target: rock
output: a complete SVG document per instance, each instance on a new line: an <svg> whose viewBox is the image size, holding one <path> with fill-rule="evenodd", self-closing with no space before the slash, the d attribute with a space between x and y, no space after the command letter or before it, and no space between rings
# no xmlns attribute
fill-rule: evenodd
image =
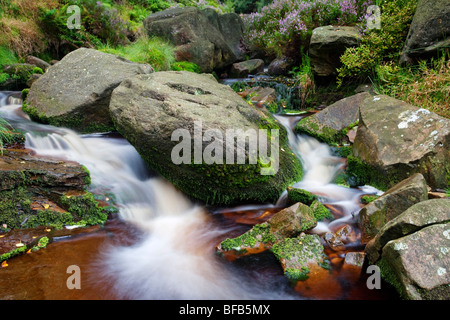
<svg viewBox="0 0 450 320"><path fill-rule="evenodd" d="M423 176L419 173L418 173L402 181L387 191L381 196L368 204L361 209L358 215L358 222L361 232L361 243L367 243L370 239L374 238L384 225L389 221L393 219L410 207L415 204L428 199L428 194L426 182Z"/></svg>
<svg viewBox="0 0 450 320"><path fill-rule="evenodd" d="M441 51L450 46L450 39L448 36L450 33L450 0L419 0L405 44L399 63L411 63L420 59L426 59L438 55Z"/></svg>
<svg viewBox="0 0 450 320"><path fill-rule="evenodd" d="M287 198L289 203L295 203L299 202L309 206L317 199L317 196L306 190L298 188L288 187L287 190Z"/></svg>
<svg viewBox="0 0 450 320"><path fill-rule="evenodd" d="M270 76L285 76L289 75L289 73L295 66L296 62L291 58L284 56L275 59L269 64L267 72Z"/></svg>
<svg viewBox="0 0 450 320"><path fill-rule="evenodd" d="M144 26L149 37L155 36L163 38L169 41L176 46L177 59L180 61L184 60L196 63L200 68L202 72L211 72L216 69L224 68L236 61L242 50L242 43L243 25L239 16L235 14L228 14L224 17L219 15L212 10L202 11L195 7L181 7L169 9L151 14L144 21Z"/></svg>
<svg viewBox="0 0 450 320"><path fill-rule="evenodd" d="M348 47L354 47L358 46L361 38L359 33L357 27L338 26L322 26L314 29L312 32L309 49L309 56L312 69L315 75L321 77L336 76L337 74L336 69L341 66L340 57Z"/></svg>
<svg viewBox="0 0 450 320"><path fill-rule="evenodd" d="M324 239L328 244L332 250L336 251L340 251L345 250L345 244L354 242L357 240L357 236L350 225L344 225L335 232L328 232L324 235Z"/></svg>
<svg viewBox="0 0 450 320"><path fill-rule="evenodd" d="M295 237L302 232L313 228L317 225L317 221L314 216L312 210L307 206L301 203L297 203L276 213L267 221L261 224L257 224L248 231L238 237L231 239L227 238L217 246L217 252L227 255L242 256L255 253L272 248L274 244L286 238Z"/></svg>
<svg viewBox="0 0 450 320"><path fill-rule="evenodd" d="M30 250L34 252L46 247L46 246L52 239L53 232L53 228L42 226L43 227L34 228L13 230L1 235L3 236L0 239L0 262L10 259L15 256L22 254Z"/></svg>
<svg viewBox="0 0 450 320"><path fill-rule="evenodd" d="M41 74L36 73L31 75L26 83L27 86L29 87L33 86L31 85L43 75Z"/></svg>
<svg viewBox="0 0 450 320"><path fill-rule="evenodd" d="M34 65L26 63L14 63L16 64L3 65L3 73L9 74L9 78L4 82L0 84L1 90L9 90L20 91L28 87L27 83L32 75L36 73L39 74L43 73L43 70L39 68Z"/></svg>
<svg viewBox="0 0 450 320"><path fill-rule="evenodd" d="M411 234L425 227L435 224L442 224L450 222L450 199L430 199L413 205L395 218L385 224L374 238L366 245L365 250L369 264L374 264L379 260L383 248L389 241L401 238Z"/></svg>
<svg viewBox="0 0 450 320"><path fill-rule="evenodd" d="M344 264L344 268L346 266L354 266L360 268L362 268L364 262L365 254L366 253L360 252L349 252L345 254Z"/></svg>
<svg viewBox="0 0 450 320"><path fill-rule="evenodd" d="M403 298L414 300L450 300L450 228L448 223L434 224L423 228L409 235L390 241L383 247L381 259L378 264L385 279L393 285Z"/></svg>
<svg viewBox="0 0 450 320"><path fill-rule="evenodd" d="M25 61L26 63L34 65L37 67L41 68L44 72L52 65L43 60L34 56L27 56L26 60Z"/></svg>
<svg viewBox="0 0 450 320"><path fill-rule="evenodd" d="M255 86L257 87L252 87L242 92L239 92L238 94L249 101L253 104L259 107L266 106L267 106L273 102L276 101L276 93L275 88Z"/></svg>
<svg viewBox="0 0 450 320"><path fill-rule="evenodd" d="M249 76L247 75L256 75L256 74L264 71L264 61L261 59L252 59L250 60L233 63L230 70L229 76L232 78L245 78Z"/></svg>
<svg viewBox="0 0 450 320"><path fill-rule="evenodd" d="M8 229L29 228L35 228L43 225L61 228L65 225L77 223L85 225L102 224L108 217L99 206L91 193L85 190L90 183L90 178L88 170L78 163L58 161L30 156L26 151L16 151L8 150L0 159L0 208L0 225L6 225Z"/></svg>
<svg viewBox="0 0 450 320"><path fill-rule="evenodd" d="M318 112L299 121L295 128L296 131L300 133L304 133L314 137L319 140L329 144L336 143L340 144L347 133L346 130L349 126L356 124L359 119L359 108L364 101L364 100L372 96L369 93L363 92L340 100L323 110Z"/></svg>
<svg viewBox="0 0 450 320"><path fill-rule="evenodd" d="M358 130L353 146L352 155L348 157L348 165L347 172L359 179L359 185L368 184L376 187L381 190L385 190L404 179L416 173L421 173L431 188L447 188L448 184L447 172L450 172L450 120L424 109L419 108L402 101L383 95L365 97L360 107L360 112Z"/></svg>
<svg viewBox="0 0 450 320"><path fill-rule="evenodd" d="M307 280L310 273L316 273L317 269L329 270L330 267L323 252L324 249L317 235L308 235L303 233L296 238L287 238L273 245L272 251L280 262L284 272L285 276L294 282Z"/></svg>
<svg viewBox="0 0 450 320"><path fill-rule="evenodd" d="M116 87L125 79L133 75L153 72L152 66L143 64L133 63L115 55L105 53L92 49L80 48L68 54L59 62L48 69L31 87L23 108L30 116L34 120L58 126L68 127L83 132L111 131L114 127L109 115L109 103L112 90Z"/></svg>
<svg viewBox="0 0 450 320"><path fill-rule="evenodd" d="M136 148L148 165L190 197L211 204L229 204L244 201L262 202L269 201L276 201L288 185L298 180L301 175L301 165L288 146L286 132L269 113L248 104L228 86L220 84L211 76L186 72L169 71L131 77L113 91L110 106L110 112L118 131ZM253 143L246 147L234 142L234 135L239 142L245 137L257 134L261 128L279 130L279 144L273 139L271 143L266 137L266 131L261 131L262 138L258 142L261 146L265 145L274 160L264 167L257 163L250 163L251 155L260 148ZM201 139L205 133L213 135L215 143ZM237 154L243 155L242 164L237 164ZM217 154L213 155L212 144ZM171 137L175 134L181 134L176 138ZM279 162L275 161L278 153ZM195 157L194 162L190 155Z"/></svg>

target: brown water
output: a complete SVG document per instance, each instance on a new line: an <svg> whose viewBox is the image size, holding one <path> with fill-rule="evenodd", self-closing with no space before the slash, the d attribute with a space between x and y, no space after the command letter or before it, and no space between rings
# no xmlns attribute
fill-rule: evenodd
<svg viewBox="0 0 450 320"><path fill-rule="evenodd" d="M0 268L0 299L249 299L391 299L396 297L391 288L383 283L381 290L368 290L366 284L367 275L361 273L361 269L343 265L345 252L362 250L357 241L336 252L327 248L326 252L332 264L331 272L312 273L307 281L292 285L284 276L280 265L270 252L263 252L231 261L215 255L215 246L228 237L240 235L253 225L265 221L278 210L286 206L284 193L277 204L259 205L231 208L206 208L193 203L171 185L149 171L136 151L126 140L116 136L96 134L81 136L70 130L34 124L20 112L20 106L4 102L0 111L14 126L27 130L26 146L41 156L77 161L86 166L91 173L93 190L113 193L120 208L119 218L106 223L105 227L99 230L67 238L58 238L45 249L11 259L6 268ZM359 198L365 191L340 187L329 182L342 167L342 160L332 156L328 147L309 137L296 136L290 131L291 148L301 157L306 173L304 179L295 185L320 195L323 203L333 209L336 220L321 223L310 232L322 235L327 231L333 231L345 224L354 224L354 215L360 208ZM68 289L66 283L68 276L67 267L75 264L81 269L81 289ZM294 119L278 117L279 121L289 128Z"/></svg>

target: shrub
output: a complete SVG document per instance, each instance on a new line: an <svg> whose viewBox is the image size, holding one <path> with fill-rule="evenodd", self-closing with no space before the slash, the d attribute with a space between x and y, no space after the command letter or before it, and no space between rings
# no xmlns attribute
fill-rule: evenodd
<svg viewBox="0 0 450 320"><path fill-rule="evenodd" d="M313 29L320 26L332 24L337 25L349 25L357 23L363 12L365 12L369 3L358 0L344 0L340 1L334 0L276 0L269 5L262 8L260 12L251 14L244 19L248 41L254 46L264 49L269 53L278 55L285 54L289 55L291 50L298 50L302 45L308 50L309 40Z"/></svg>
<svg viewBox="0 0 450 320"><path fill-rule="evenodd" d="M361 31L363 35L361 42L361 46L354 48L348 48L345 53L341 56L342 67L338 69L338 83L341 84L344 79L364 79L375 74L376 67L384 62L391 61L397 61L403 48L416 7L418 0L391 0L385 1L381 4L381 29L372 29L368 30L364 28L363 24L360 25Z"/></svg>
<svg viewBox="0 0 450 320"><path fill-rule="evenodd" d="M164 40L154 37L153 38L141 37L133 43L127 46L118 46L116 47L104 46L98 49L101 51L117 55L134 62L150 64L156 71L170 70L171 66L175 61L174 47Z"/></svg>

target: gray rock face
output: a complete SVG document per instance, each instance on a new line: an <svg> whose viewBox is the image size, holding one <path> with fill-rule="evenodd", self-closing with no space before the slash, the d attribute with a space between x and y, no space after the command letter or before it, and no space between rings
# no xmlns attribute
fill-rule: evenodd
<svg viewBox="0 0 450 320"><path fill-rule="evenodd" d="M402 181L390 189L380 197L368 204L360 210L358 217L358 221L361 232L361 242L366 243L371 239L375 237L382 227L389 221L393 219L400 214L413 205L417 203L428 199L428 194L426 182L421 174L416 174Z"/></svg>
<svg viewBox="0 0 450 320"><path fill-rule="evenodd" d="M419 0L416 11L412 22L410 28L400 61L402 63L408 63L418 59L428 58L436 55L441 50L450 46L450 0Z"/></svg>
<svg viewBox="0 0 450 320"><path fill-rule="evenodd" d="M450 299L450 274L449 270L450 262L450 227L448 223L431 225L407 236L390 241L384 246L382 255L381 266L382 274L390 274L389 279L404 298L415 300L446 300Z"/></svg>
<svg viewBox="0 0 450 320"><path fill-rule="evenodd" d="M26 106L24 110L28 112L33 119L55 125L67 127L84 132L103 131L109 131L114 127L109 115L109 102L112 91L125 79L136 74L147 74L153 72L152 66L143 64L133 63L117 56L85 48L81 48L68 54L58 63L48 68L46 73L33 83L26 100Z"/></svg>
<svg viewBox="0 0 450 320"><path fill-rule="evenodd" d="M176 46L177 56L178 60L183 60L195 63L199 66L202 72L211 72L215 69L219 69L230 65L243 55L245 47L242 39L243 25L239 16L234 14L227 14L220 16L214 11L209 9L202 11L194 7L184 7L164 10L150 15L144 21L144 26L148 35L165 38Z"/></svg>
<svg viewBox="0 0 450 320"><path fill-rule="evenodd" d="M310 42L309 53L310 60L313 71L316 75L321 77L334 76L337 74L336 69L341 65L340 56L345 52L346 48L358 46L360 41L360 36L356 27L336 26L323 26L313 30Z"/></svg>
<svg viewBox="0 0 450 320"><path fill-rule="evenodd" d="M424 109L419 108L402 101L382 95L365 98L360 108L360 112L358 129L353 146L353 155L376 169L380 177L388 177L388 184L392 185L416 173L421 173L431 188L447 188L448 184L447 174L450 170L450 120Z"/></svg>
<svg viewBox="0 0 450 320"><path fill-rule="evenodd" d="M231 67L229 76L235 78L245 78L249 75L255 75L260 72L264 71L264 61L261 59L253 59L251 60L244 61L242 62L238 62L234 63Z"/></svg>
<svg viewBox="0 0 450 320"><path fill-rule="evenodd" d="M406 210L395 218L388 222L381 228L376 236L366 245L365 250L369 264L375 264L379 259L383 248L390 240L398 239L411 234L427 226L435 224L442 224L450 222L450 199L432 199L417 203Z"/></svg>
<svg viewBox="0 0 450 320"><path fill-rule="evenodd" d="M241 200L258 201L276 200L284 189L301 175L301 165L291 151L287 144L285 131L277 125L271 115L248 104L228 86L220 84L211 76L185 72L158 72L147 75L140 75L127 79L113 91L110 106L110 112L118 131L127 138L150 166L188 195L208 203L220 204L237 202ZM258 133L260 128L272 128L280 130L279 145L270 142L264 132L258 143L267 147L267 154L273 156L279 153L279 167L275 160L264 169L261 163L250 163L250 157L255 155L254 144L240 143L250 133ZM237 154L243 155L243 163L238 163ZM184 151L179 144L187 142L187 147ZM181 159L177 164L173 160L173 155ZM184 135L173 138L174 131ZM234 158L227 161L227 152ZM214 134L207 139L205 133ZM238 138L226 137L230 133ZM262 170L269 174L261 175Z"/></svg>
<svg viewBox="0 0 450 320"><path fill-rule="evenodd" d="M305 133L327 143L341 143L345 135L346 134L342 131L359 120L359 108L365 99L371 96L368 92L363 92L352 96L348 97L338 101L319 112L303 119L299 121L296 127L296 132Z"/></svg>

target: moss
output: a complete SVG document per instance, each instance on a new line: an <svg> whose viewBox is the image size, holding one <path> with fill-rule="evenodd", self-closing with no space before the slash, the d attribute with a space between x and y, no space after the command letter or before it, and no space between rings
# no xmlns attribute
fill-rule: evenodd
<svg viewBox="0 0 450 320"><path fill-rule="evenodd" d="M270 226L267 222L265 223L256 225L251 229L245 233L237 237L232 239L228 238L221 242L221 248L226 251L232 250L239 251L244 254L245 252L242 247L254 248L257 243L269 244L273 243L276 239L270 232Z"/></svg>
<svg viewBox="0 0 450 320"><path fill-rule="evenodd" d="M11 229L20 228L24 222L28 220L31 215L31 199L30 201L31 195L23 188L19 187L19 188L9 191L1 191L0 194L1 201L0 202L0 223L5 224Z"/></svg>
<svg viewBox="0 0 450 320"><path fill-rule="evenodd" d="M367 204L375 200L380 197L377 195L363 195L361 198L361 203L366 204Z"/></svg>
<svg viewBox="0 0 450 320"><path fill-rule="evenodd" d="M6 253L5 253L0 256L0 261L4 261L21 254L27 251L27 246L23 246Z"/></svg>
<svg viewBox="0 0 450 320"><path fill-rule="evenodd" d="M290 202L295 203L300 202L306 205L310 206L316 199L317 201L317 196L303 189L295 188L288 188L287 197Z"/></svg>
<svg viewBox="0 0 450 320"><path fill-rule="evenodd" d="M53 227L56 229L62 229L65 225L69 225L73 224L74 220L72 214L68 212L58 212L51 210L39 210L35 215L31 216L29 220L22 226L25 228L35 228L39 226L48 226Z"/></svg>
<svg viewBox="0 0 450 320"><path fill-rule="evenodd" d="M385 258L381 258L376 264L380 269L380 271L382 278L396 289L396 290L403 299L407 299L407 297L404 291L404 288L400 281L399 281L397 276L387 260Z"/></svg>
<svg viewBox="0 0 450 320"><path fill-rule="evenodd" d="M72 195L74 196L63 195L60 199L60 203L73 217L73 223L84 225L91 225L102 224L107 220L107 215L98 204L94 197L92 193L88 192L81 195Z"/></svg>
<svg viewBox="0 0 450 320"><path fill-rule="evenodd" d="M284 275L290 280L294 282L300 281L304 281L308 279L310 271L309 268L303 267L300 270L295 268L288 268L284 271Z"/></svg>
<svg viewBox="0 0 450 320"><path fill-rule="evenodd" d="M388 177L385 173L381 172L369 164L363 161L357 157L349 155L347 159L347 167L346 172L348 176L348 181L351 186L370 185L382 191L388 190L396 181L395 177Z"/></svg>
<svg viewBox="0 0 450 320"><path fill-rule="evenodd" d="M325 126L321 126L311 117L306 117L298 122L295 128L295 132L306 134L315 138L320 141L330 145L341 144L342 140L345 135L342 131L338 131L329 127Z"/></svg>
<svg viewBox="0 0 450 320"><path fill-rule="evenodd" d="M313 211L313 213L317 221L321 221L325 219L332 219L333 217L330 211L321 203L317 200L314 200L310 207Z"/></svg>

